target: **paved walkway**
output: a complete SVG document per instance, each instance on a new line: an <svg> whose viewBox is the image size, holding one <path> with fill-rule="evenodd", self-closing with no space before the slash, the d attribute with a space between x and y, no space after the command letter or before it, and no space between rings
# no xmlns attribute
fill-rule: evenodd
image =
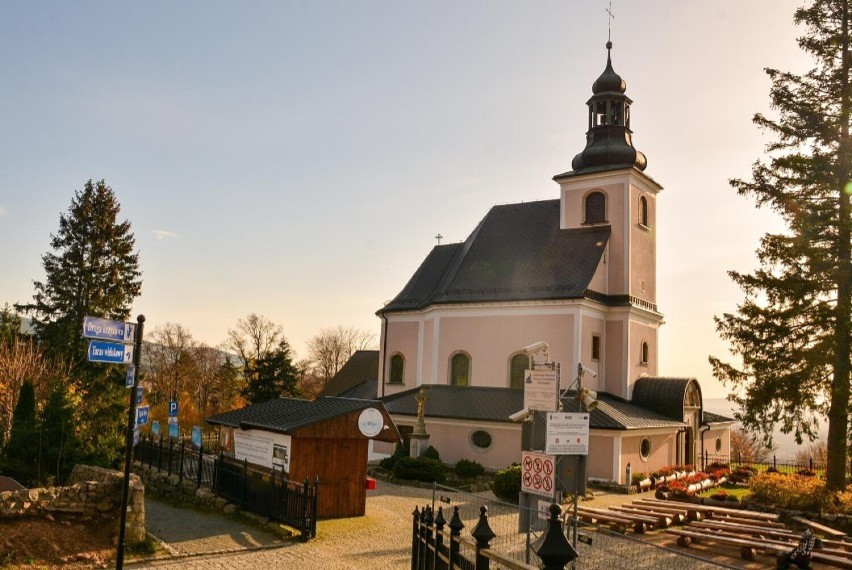
<svg viewBox="0 0 852 570"><path fill-rule="evenodd" d="M129 567L192 570L237 568L241 570L284 568L291 570L353 570L367 567L378 570L401 570L410 568L411 513L415 507L432 503L432 489L400 486L378 481L376 490L369 491L365 517L319 521L317 538L304 543L297 540L281 540L264 530L218 514L191 509L179 509L159 501L146 499L148 526L152 533L167 544L171 558L128 564ZM489 521L498 539L511 536L517 541L517 517L513 509L503 509L500 504L491 502L492 493L473 495L438 489L435 494L436 505L443 505L446 512L457 506L466 527L465 534L472 529L481 504L489 505ZM669 559L660 559L661 554L655 551L637 558L636 545L627 544L631 549L623 566L609 559L605 565L611 569L622 568L707 568L702 564L678 559L682 566ZM600 492L586 505L604 507L633 500L642 496ZM625 540L618 540L610 546L603 537L597 537L595 554L609 556L617 548L625 548ZM603 563L586 552L584 568L600 567ZM499 550L506 552L517 545L501 544Z"/></svg>

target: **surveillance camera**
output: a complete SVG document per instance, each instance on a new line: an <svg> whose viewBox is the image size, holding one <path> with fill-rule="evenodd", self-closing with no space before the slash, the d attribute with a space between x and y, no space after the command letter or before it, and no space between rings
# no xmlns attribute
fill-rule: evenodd
<svg viewBox="0 0 852 570"><path fill-rule="evenodd" d="M547 342L543 341L539 341L523 348L524 353L528 355L535 354L542 350L547 350L548 346Z"/></svg>
<svg viewBox="0 0 852 570"><path fill-rule="evenodd" d="M529 416L530 412L529 408L525 408L509 416L509 419L514 422L521 422Z"/></svg>
<svg viewBox="0 0 852 570"><path fill-rule="evenodd" d="M595 378L597 377L597 372L589 368L588 368L581 363L579 365L580 373L583 374L588 374L590 377Z"/></svg>

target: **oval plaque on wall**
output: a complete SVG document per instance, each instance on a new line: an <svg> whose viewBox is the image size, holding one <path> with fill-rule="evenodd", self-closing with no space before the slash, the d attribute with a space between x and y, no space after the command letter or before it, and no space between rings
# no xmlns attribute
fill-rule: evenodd
<svg viewBox="0 0 852 570"><path fill-rule="evenodd" d="M380 411L375 408L366 408L360 414L358 422L359 429L362 434L367 437L374 437L380 433L384 425L384 420Z"/></svg>

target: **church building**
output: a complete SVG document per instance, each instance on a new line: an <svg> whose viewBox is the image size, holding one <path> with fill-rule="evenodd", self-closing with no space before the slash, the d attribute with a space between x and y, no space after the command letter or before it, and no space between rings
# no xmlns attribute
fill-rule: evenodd
<svg viewBox="0 0 852 570"><path fill-rule="evenodd" d="M588 106L588 128L585 147L573 159L570 170L552 177L559 189L555 199L494 206L463 242L435 246L397 296L376 312L382 321L379 353L362 351L329 384L326 395L380 398L404 435L414 427L417 417L416 395L422 386L426 395L425 422L430 441L446 464L465 457L496 470L520 460L521 426L508 418L523 408L523 382L529 359L522 347L545 340L551 360L562 364L561 389L568 392L562 402L565 411L578 410L571 390L579 364L596 375L584 375L582 387L597 391L599 405L590 415L589 478L624 483L627 463L635 473L673 464L700 464L706 453L715 458L729 455L732 420L703 411L701 387L695 378L667 378L658 373L658 331L663 322L656 295L657 204L663 187L646 173L647 159L632 143L631 104L624 81L613 69L608 41L606 68L593 84Z"/></svg>

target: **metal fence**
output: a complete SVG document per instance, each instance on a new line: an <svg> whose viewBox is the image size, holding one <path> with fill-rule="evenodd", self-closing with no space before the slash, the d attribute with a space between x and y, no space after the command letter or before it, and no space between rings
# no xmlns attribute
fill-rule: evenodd
<svg viewBox="0 0 852 570"><path fill-rule="evenodd" d="M459 516L467 530L474 528L479 518L479 506L486 506L490 525L496 537L490 541L490 548L520 563L540 567L542 563L535 554L543 540L546 527L545 515L536 511L527 513L531 524L525 529L520 528L521 507L494 499L490 492L471 493L435 484L430 487L400 487L394 492L405 492L412 498L412 507L422 508L428 506L436 513L439 506L446 513L453 513L455 507L459 507ZM638 538L632 535L617 533L606 528L580 521L576 548L579 555L571 567L580 569L639 570L663 568L677 570L710 570L722 568L740 568L720 562L699 557L679 549L670 548ZM564 531L570 533L570 523ZM573 545L573 537L569 536Z"/></svg>
<svg viewBox="0 0 852 570"><path fill-rule="evenodd" d="M184 479L193 481L198 487L206 485L217 494L244 510L279 521L300 531L303 539L316 537L317 483L298 483L287 480L283 473L252 468L245 460L239 461L224 455L204 453L204 449L169 439L148 437L141 440L135 447L134 451L136 460L152 469L172 475L177 475L181 483Z"/></svg>
<svg viewBox="0 0 852 570"><path fill-rule="evenodd" d="M816 459L809 457L805 459L784 459L773 456L763 461L759 461L748 458L744 458L740 455L716 455L705 452L702 458L702 470L715 463L728 464L732 471L739 467L752 467L761 472L771 468L783 473L795 473L808 471L822 477L826 474L827 464L824 460ZM852 477L852 465L847 465L846 478Z"/></svg>

